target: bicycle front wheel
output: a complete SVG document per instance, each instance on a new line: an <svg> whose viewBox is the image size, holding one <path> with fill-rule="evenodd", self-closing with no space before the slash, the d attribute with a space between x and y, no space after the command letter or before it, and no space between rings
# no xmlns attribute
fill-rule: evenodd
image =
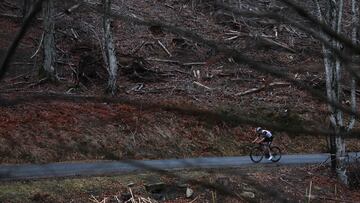
<svg viewBox="0 0 360 203"><path fill-rule="evenodd" d="M270 150L273 157L271 160L273 162L278 162L281 158L282 154L281 153L281 149L279 147L273 146L275 147L270 147Z"/></svg>
<svg viewBox="0 0 360 203"><path fill-rule="evenodd" d="M255 163L259 163L263 158L263 151L260 147L256 147L252 149L250 153L250 157L253 162Z"/></svg>

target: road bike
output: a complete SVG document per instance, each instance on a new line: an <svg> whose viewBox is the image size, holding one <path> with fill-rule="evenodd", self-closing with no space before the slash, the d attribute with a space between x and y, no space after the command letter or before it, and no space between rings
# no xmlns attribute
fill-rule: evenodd
<svg viewBox="0 0 360 203"><path fill-rule="evenodd" d="M263 158L263 157L267 155L266 151L265 151L263 146L261 145L263 144L258 144L258 145L251 148L250 152L250 156L251 160L255 163L259 163ZM275 146L270 146L270 151L273 157L271 160L273 162L277 162L281 159L282 153L281 155L281 150L279 147Z"/></svg>

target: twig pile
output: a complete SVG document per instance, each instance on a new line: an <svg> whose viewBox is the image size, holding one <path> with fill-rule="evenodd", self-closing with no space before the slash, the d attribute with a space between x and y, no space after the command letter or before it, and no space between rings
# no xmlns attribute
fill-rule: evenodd
<svg viewBox="0 0 360 203"><path fill-rule="evenodd" d="M130 199L123 201L120 199L119 199L118 195L114 195L113 198L107 197L103 198L101 201L99 200L93 195L89 198L90 201L96 203L102 203L111 202L111 200L114 200L119 203L125 202L123 203L157 203L157 201L152 199L149 197L145 198L137 195L134 195L131 188L129 186L128 189L131 195Z"/></svg>

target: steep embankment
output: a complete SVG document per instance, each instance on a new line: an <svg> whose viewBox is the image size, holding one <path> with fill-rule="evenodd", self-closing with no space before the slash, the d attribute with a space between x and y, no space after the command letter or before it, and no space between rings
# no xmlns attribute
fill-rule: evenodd
<svg viewBox="0 0 360 203"><path fill-rule="evenodd" d="M56 83L49 83L38 78L38 68L41 64L42 51L36 52L42 35L41 19L35 21L22 41L12 61L9 73L1 82L1 94L3 98L10 99L21 96L24 101L14 105L3 105L0 110L0 155L2 163L65 161L93 159L115 159L132 158L139 159L238 155L246 153L246 146L253 138L253 126L242 123L220 122L216 119L212 121L196 115L185 114L160 108L144 108L140 105L96 101L78 102L54 98L46 102L40 99L26 99L24 92L52 92L81 95L103 96L107 78L96 34L101 33L101 15L82 5L76 12L63 14L59 8L56 30L56 37L58 57L57 66L60 81ZM269 87L265 85L287 82L282 78L276 78L270 74L256 71L256 67L248 64L234 63L233 59L196 41L183 36L165 31L159 26L139 26L115 19L113 25L120 68L118 80L119 90L115 98L127 98L139 101L165 105L174 104L186 108L191 105L197 108L220 112L227 112L247 118L264 122L276 122L291 128L304 124L307 128L324 126L327 106L306 91L289 84ZM305 82L321 91L324 86L321 62L320 45L312 37L287 24L280 24L268 19L237 17L219 11L210 3L199 4L192 8L189 4L176 1L169 1L163 3L145 1L131 1L118 4L122 11L149 19L158 20L179 26L197 33L205 38L215 40L241 51L245 56L288 74L289 77ZM276 132L276 144L283 148L285 153L326 152L326 140L320 136L315 135L309 136ZM4 53L15 33L21 26L21 19L1 16L0 23L0 53ZM265 9L266 5L243 1L247 7ZM359 150L358 141L350 141L349 150ZM75 85L74 72L81 76L79 85ZM15 14L19 11L7 9L6 13ZM66 8L71 3L57 6ZM248 92L254 88L259 90ZM276 9L278 5L269 8Z"/></svg>

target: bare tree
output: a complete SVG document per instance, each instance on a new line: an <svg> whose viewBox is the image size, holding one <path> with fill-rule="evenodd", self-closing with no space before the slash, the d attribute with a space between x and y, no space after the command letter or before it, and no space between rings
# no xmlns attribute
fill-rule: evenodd
<svg viewBox="0 0 360 203"><path fill-rule="evenodd" d="M43 67L39 69L41 70L39 72L41 77L44 76L51 80L55 79L55 68L54 66L56 57L55 42L55 36L54 38L55 30L55 19L54 15L55 13L54 0L45 0L43 3L43 19L44 17L43 23L44 31L43 48L44 58Z"/></svg>
<svg viewBox="0 0 360 203"><path fill-rule="evenodd" d="M104 12L103 22L104 38L104 49L103 49L105 53L104 56L104 60L109 74L108 85L107 90L113 94L114 95L116 91L117 72L118 68L116 56L115 51L115 46L111 31L111 20L109 16L110 16L111 6L111 0L102 0Z"/></svg>
<svg viewBox="0 0 360 203"><path fill-rule="evenodd" d="M352 16L352 42L354 45L358 45L358 22L359 24L358 0L352 0L351 4ZM354 112L356 112L356 82L355 77L352 76L351 85L351 110ZM355 116L356 115L352 114L349 121L348 130L350 130L354 127L355 121ZM355 56L353 55L352 54L353 62L352 64L354 64Z"/></svg>
<svg viewBox="0 0 360 203"><path fill-rule="evenodd" d="M332 167L336 172L339 178L343 183L348 184L348 179L346 174L345 157L346 153L345 148L344 137L342 136L345 131L349 131L354 127L355 121L355 115L351 115L350 121L348 125L344 124L344 112L333 104L341 103L342 90L341 86L342 72L342 67L343 65L339 57L335 54L335 50L340 51L340 43L336 40L324 34L323 35L324 39L326 39L331 47L327 46L323 44L324 63L325 67L326 81L326 90L327 96L330 102L329 106L330 116L330 123L334 133L330 135L330 149L332 156ZM323 16L321 7L318 1L314 0L317 6L317 11L319 19L333 29L336 33L340 34L342 30L343 0L333 0L325 1L325 13ZM354 26L352 33L353 42L356 42L357 24L356 0L352 0L353 20ZM351 102L352 111L355 111L356 104L355 85L355 79L352 79Z"/></svg>

